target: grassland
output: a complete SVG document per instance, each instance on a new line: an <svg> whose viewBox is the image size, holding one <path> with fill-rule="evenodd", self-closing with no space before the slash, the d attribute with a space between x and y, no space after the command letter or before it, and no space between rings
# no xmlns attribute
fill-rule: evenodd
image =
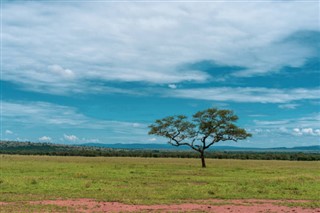
<svg viewBox="0 0 320 213"><path fill-rule="evenodd" d="M250 198L265 199L302 199L318 201L320 194L319 161L312 162L234 160L221 160L207 159L207 169L200 168L200 159L147 158L99 157L92 158L80 157L31 156L0 155L1 167L0 185L1 189L0 199L5 202L12 201L42 200L47 199L91 198L106 201L116 201L137 204L154 204L179 203L194 200L217 198L226 199Z"/></svg>

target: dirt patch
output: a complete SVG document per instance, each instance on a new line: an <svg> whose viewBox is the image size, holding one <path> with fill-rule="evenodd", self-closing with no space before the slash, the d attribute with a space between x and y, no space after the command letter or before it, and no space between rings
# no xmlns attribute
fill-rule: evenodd
<svg viewBox="0 0 320 213"><path fill-rule="evenodd" d="M70 208L70 212L81 212L85 213L102 212L206 212L229 213L281 213L320 213L320 208L307 208L299 206L301 204L303 205L311 201L299 200L261 200L255 199L233 200L221 200L217 199L196 201L190 201L190 203L163 205L130 205L117 202L103 202L90 199L77 199L75 200L54 200L36 201L24 202L30 205L53 205ZM0 205L15 205L11 202L7 203L3 202Z"/></svg>

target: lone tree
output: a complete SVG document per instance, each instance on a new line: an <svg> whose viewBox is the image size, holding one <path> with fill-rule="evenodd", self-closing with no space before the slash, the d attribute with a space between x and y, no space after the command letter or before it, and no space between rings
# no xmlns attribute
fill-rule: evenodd
<svg viewBox="0 0 320 213"><path fill-rule="evenodd" d="M182 115L166 117L160 120L156 120L155 123L149 126L150 130L148 134L152 134L165 137L169 139L168 143L174 146L180 146L185 145L200 153L201 160L203 169L206 167L205 158L205 150L214 144L223 141L231 140L237 142L238 140L242 140L252 136L243 129L238 127L234 124L239 118L230 110L221 110L214 108L209 108L209 109L195 113L191 122L189 121L186 116Z"/></svg>

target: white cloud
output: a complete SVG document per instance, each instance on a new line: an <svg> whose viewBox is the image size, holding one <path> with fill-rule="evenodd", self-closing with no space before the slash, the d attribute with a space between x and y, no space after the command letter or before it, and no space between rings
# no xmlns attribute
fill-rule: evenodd
<svg viewBox="0 0 320 213"><path fill-rule="evenodd" d="M301 136L302 134L299 128L294 128L293 130L293 134L296 135Z"/></svg>
<svg viewBox="0 0 320 213"><path fill-rule="evenodd" d="M262 120L264 121L258 120L254 120L254 124L255 123L258 125L270 125L275 126L284 125L290 123L290 120L280 120L272 121L268 121Z"/></svg>
<svg viewBox="0 0 320 213"><path fill-rule="evenodd" d="M14 133L10 130L5 130L5 134L10 135Z"/></svg>
<svg viewBox="0 0 320 213"><path fill-rule="evenodd" d="M17 141L23 142L30 141L28 138L23 138L17 137L16 140Z"/></svg>
<svg viewBox="0 0 320 213"><path fill-rule="evenodd" d="M259 114L252 114L247 116L251 117L265 117L267 115Z"/></svg>
<svg viewBox="0 0 320 213"><path fill-rule="evenodd" d="M84 128L93 130L94 129L109 129L109 131L123 130L130 131L134 129L138 131L145 128L147 126L143 123L131 122L126 122L110 120L100 120L89 117L80 113L77 109L73 107L65 106L43 102L10 102L2 101L3 117L3 122L23 125L28 126L30 125L35 126L35 125L40 126L46 125L53 126L56 128L63 126L65 128Z"/></svg>
<svg viewBox="0 0 320 213"><path fill-rule="evenodd" d="M288 36L303 30L318 31L318 11L317 2L308 1L254 2L179 2L142 4L138 2L126 2L125 4L116 2L77 2L73 4L66 2L53 3L43 2L27 2L23 3L19 2L4 2L3 9L3 74L3 80L14 82L26 89L41 92L60 94L85 92L88 87L87 80L93 81L98 80L104 81L141 82L174 84L185 81L204 82L210 80L210 74L196 70L179 71L178 67L186 63L212 59L218 63L244 67L248 68L234 75L245 76L259 75L277 71L284 66L299 67L308 59L316 55L315 48L298 42L283 42ZM117 88L104 89L96 86L92 91L117 92Z"/></svg>
<svg viewBox="0 0 320 213"><path fill-rule="evenodd" d="M289 130L285 127L283 126L279 128L279 131L283 133L288 133Z"/></svg>
<svg viewBox="0 0 320 213"><path fill-rule="evenodd" d="M177 85L173 84L169 84L168 87L172 89L176 89L177 87Z"/></svg>
<svg viewBox="0 0 320 213"><path fill-rule="evenodd" d="M284 104L277 106L282 109L295 109L299 106L301 105L298 104Z"/></svg>
<svg viewBox="0 0 320 213"><path fill-rule="evenodd" d="M293 130L293 134L296 135L300 136L304 135L319 136L320 136L320 129L306 128L294 128Z"/></svg>
<svg viewBox="0 0 320 213"><path fill-rule="evenodd" d="M133 123L132 126L135 127L140 127L142 125L138 123Z"/></svg>
<svg viewBox="0 0 320 213"><path fill-rule="evenodd" d="M148 141L153 142L158 140L155 138L150 138Z"/></svg>
<svg viewBox="0 0 320 213"><path fill-rule="evenodd" d="M49 71L50 71L55 74L62 76L64 78L74 78L75 76L74 72L73 71L69 69L65 69L63 68L59 65L51 65L49 66L48 67Z"/></svg>
<svg viewBox="0 0 320 213"><path fill-rule="evenodd" d="M51 142L52 140L52 138L48 136L43 136L41 137L37 140L44 142Z"/></svg>
<svg viewBox="0 0 320 213"><path fill-rule="evenodd" d="M258 87L240 87L236 88L230 87L218 87L216 88L206 88L184 89L179 89L167 91L164 95L169 97L188 98L205 100L220 101L246 102L251 103L257 102L258 103L285 103L298 100L311 99L319 99L320 95L320 88L308 89L299 88L295 89L274 89Z"/></svg>
<svg viewBox="0 0 320 213"><path fill-rule="evenodd" d="M122 137L120 141L137 142L146 141L147 129L147 125L143 123L118 121L114 120L102 120L89 117L79 112L76 108L43 102L3 102L2 100L3 114L2 119L6 126L14 127L19 126L20 132L31 138L33 133L29 134L30 128L39 129L45 134L63 135L66 131L67 128L76 135L82 135L84 128L86 131L85 136L89 142L98 142L89 140L103 140L104 142L113 141L115 142L120 140L118 137ZM61 139L76 139L73 137L67 137L71 135L65 134L66 138ZM37 140L39 138L33 138L33 140Z"/></svg>
<svg viewBox="0 0 320 213"><path fill-rule="evenodd" d="M94 143L100 142L100 140L95 138L83 138L81 139L83 142Z"/></svg>
<svg viewBox="0 0 320 213"><path fill-rule="evenodd" d="M298 118L300 117L290 119L270 120L254 120L254 123L258 126L264 128L269 128L274 127L278 128L284 126L289 129L308 128L316 128L316 129L320 128L320 114L312 114L312 115Z"/></svg>
<svg viewBox="0 0 320 213"><path fill-rule="evenodd" d="M13 121L18 122L22 124L32 124L36 123L40 124L59 125L69 125L71 126L83 124L89 120L85 116L77 112L75 108L58 105L44 102L3 102L2 100L3 118L5 122L9 122Z"/></svg>
<svg viewBox="0 0 320 213"><path fill-rule="evenodd" d="M79 140L77 136L73 135L70 135L64 134L64 139L70 141L74 141L72 142Z"/></svg>
<svg viewBox="0 0 320 213"><path fill-rule="evenodd" d="M271 137L273 135L280 135L278 134L289 136L287 135L300 136L307 136L312 137L319 136L320 134L320 115L318 114L314 114L316 115L312 115L304 117L290 119L274 120L254 120L254 125L252 126L255 126L256 130L253 129L252 132L259 134L260 134Z"/></svg>

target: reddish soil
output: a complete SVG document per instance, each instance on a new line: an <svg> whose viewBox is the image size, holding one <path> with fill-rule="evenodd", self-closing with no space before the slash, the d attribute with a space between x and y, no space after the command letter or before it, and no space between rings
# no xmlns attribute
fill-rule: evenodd
<svg viewBox="0 0 320 213"><path fill-rule="evenodd" d="M214 200L192 201L189 203L164 205L131 205L115 202L103 202L90 199L79 199L75 200L57 200L35 201L26 202L32 204L48 204L69 207L71 211L87 213L100 212L205 212L228 213L273 213L277 212L282 213L320 213L320 208L315 209L298 207L287 207L288 203L303 203L311 201L298 200L258 200L254 199L238 200L220 200L216 199ZM10 204L2 202L0 205Z"/></svg>

